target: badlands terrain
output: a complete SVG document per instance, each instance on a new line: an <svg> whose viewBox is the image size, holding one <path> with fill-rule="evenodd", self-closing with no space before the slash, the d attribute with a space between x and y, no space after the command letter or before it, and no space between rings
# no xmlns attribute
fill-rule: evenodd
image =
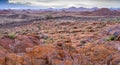
<svg viewBox="0 0 120 65"><path fill-rule="evenodd" d="M98 10L92 11L77 12L63 11L50 11L30 10L0 10L0 65L120 65L120 12L118 11L112 11L106 8L103 8Z"/></svg>

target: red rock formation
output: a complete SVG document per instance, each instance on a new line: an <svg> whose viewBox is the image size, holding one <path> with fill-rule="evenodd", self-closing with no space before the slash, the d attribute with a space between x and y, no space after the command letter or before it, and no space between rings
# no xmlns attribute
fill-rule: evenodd
<svg viewBox="0 0 120 65"><path fill-rule="evenodd" d="M92 16L120 16L120 12L115 10L113 10L113 11L107 8L102 8L94 11L88 12L90 11L81 12L80 16L81 15L84 15L87 16L85 15L89 16L87 15Z"/></svg>
<svg viewBox="0 0 120 65"><path fill-rule="evenodd" d="M40 39L39 39L36 37L32 35L27 36L29 35L18 35L18 37L17 35L15 39L11 39L8 37L2 37L0 40L0 45L9 51L17 53L25 52L25 49L29 47L34 47L32 46L40 45L41 44Z"/></svg>
<svg viewBox="0 0 120 65"><path fill-rule="evenodd" d="M11 12L8 10L0 10L0 14L7 14Z"/></svg>
<svg viewBox="0 0 120 65"><path fill-rule="evenodd" d="M4 53L6 53L2 51L0 54L3 54L5 55L0 56L0 65L61 65L59 64L66 65L89 65L87 64L94 65L92 64L99 65L103 64L112 65L118 65L120 63L119 60L120 60L119 53L114 49L110 47L105 45L106 44L96 44L88 43L90 44L86 44L83 48L78 49L73 47L69 44L63 44L59 46L59 49L58 46L51 45L37 46L31 48L31 50L26 50L26 53L22 55L17 54L13 53L8 53L4 54Z"/></svg>

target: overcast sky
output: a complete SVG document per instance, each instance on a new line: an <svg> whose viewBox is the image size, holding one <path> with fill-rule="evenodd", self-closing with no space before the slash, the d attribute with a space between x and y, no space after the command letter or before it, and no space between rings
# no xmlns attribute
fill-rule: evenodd
<svg viewBox="0 0 120 65"><path fill-rule="evenodd" d="M120 7L120 0L9 0L10 3L18 3L16 4L20 3L18 4L24 4L34 6L38 6L47 8L51 7L56 8L71 7L71 6L80 7L107 7L111 8L112 7L117 7L115 8Z"/></svg>

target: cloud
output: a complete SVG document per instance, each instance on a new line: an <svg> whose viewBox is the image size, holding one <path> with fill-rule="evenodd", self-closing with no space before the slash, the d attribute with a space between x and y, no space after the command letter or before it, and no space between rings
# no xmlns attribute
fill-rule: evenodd
<svg viewBox="0 0 120 65"><path fill-rule="evenodd" d="M9 0L10 3L19 3L28 5L32 6L36 6L48 8L50 7L57 8L69 7L73 6L80 7L120 7L119 4L120 0L29 0L31 1L27 0Z"/></svg>

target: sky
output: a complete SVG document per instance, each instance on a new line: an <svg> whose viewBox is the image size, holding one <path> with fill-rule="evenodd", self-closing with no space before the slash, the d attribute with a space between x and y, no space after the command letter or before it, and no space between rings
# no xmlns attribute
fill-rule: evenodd
<svg viewBox="0 0 120 65"><path fill-rule="evenodd" d="M9 1L5 0L0 0L0 2L4 4L5 5L11 5L11 8L15 8L15 6L19 8L20 6L31 8L29 7L43 8L65 8L74 6L75 7L85 7L90 8L95 7L104 8L102 7L107 8L120 8L120 0L7 0ZM8 4L5 3L6 1L7 3Z"/></svg>
<svg viewBox="0 0 120 65"><path fill-rule="evenodd" d="M41 9L40 8L39 6L31 6L26 4L20 3L13 3L9 1L11 0L0 0L0 9L39 9L37 8Z"/></svg>

